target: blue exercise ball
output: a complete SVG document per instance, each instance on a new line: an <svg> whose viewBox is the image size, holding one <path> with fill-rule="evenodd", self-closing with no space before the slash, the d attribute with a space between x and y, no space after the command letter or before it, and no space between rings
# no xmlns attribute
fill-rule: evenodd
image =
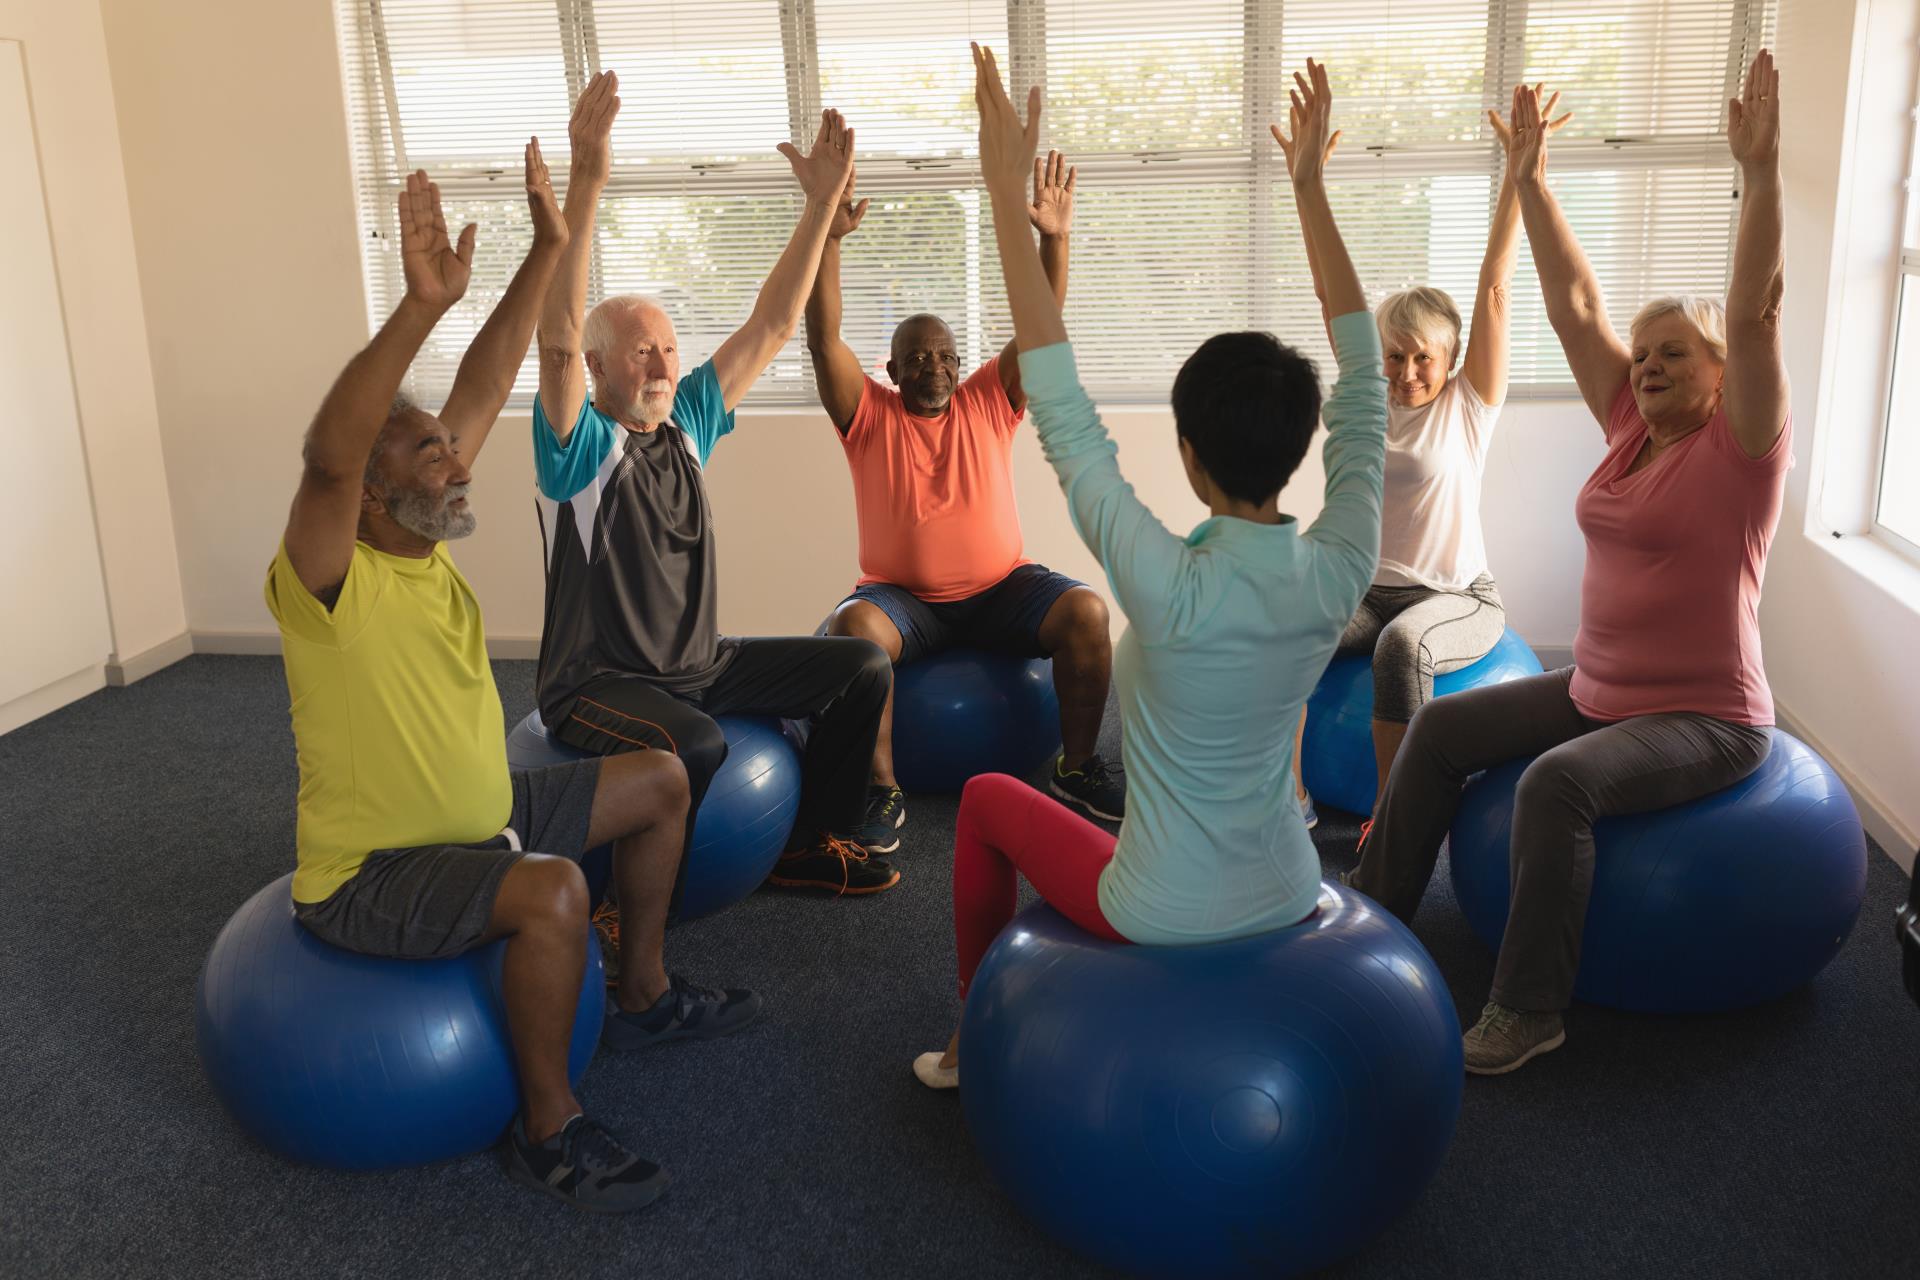
<svg viewBox="0 0 1920 1280"><path fill-rule="evenodd" d="M345 1169L395 1168L433 1162L488 1148L500 1140L521 1106L518 1082L502 1001L500 972L505 943L495 943L446 960L393 960L348 952L319 940L293 918L290 874L255 893L219 932L200 977L196 1001L198 1053L215 1092L241 1126L265 1146L296 1161ZM589 944L569 1051L569 1078L578 1083L598 1043L604 1014L604 975L598 947Z"/></svg>
<svg viewBox="0 0 1920 1280"><path fill-rule="evenodd" d="M787 845L800 806L801 755L777 718L722 715L715 718L728 744L727 757L711 783L695 819L693 837L681 873L674 913L676 919L687 920L714 913L747 897L763 883ZM550 736L536 709L510 731L507 741L508 763L519 770L585 759L589 754ZM606 846L590 851L581 861L596 902L602 897L611 874L611 848Z"/></svg>
<svg viewBox="0 0 1920 1280"><path fill-rule="evenodd" d="M1308 701L1306 725L1301 745L1302 780L1315 802L1365 816L1372 813L1379 785L1371 730L1374 691L1371 655L1334 657ZM1435 677L1434 697L1541 674L1543 668L1534 652L1510 627L1486 656L1465 668Z"/></svg>
<svg viewBox="0 0 1920 1280"><path fill-rule="evenodd" d="M1060 751L1059 705L1053 682L1052 659L1032 659L985 651L953 648L894 669L893 755L898 784L910 793L958 792L975 775L996 772L1026 778Z"/></svg>
<svg viewBox="0 0 1920 1280"><path fill-rule="evenodd" d="M1804 743L1776 728L1768 757L1756 772L1728 788L1676 807L1595 822L1595 870L1574 994L1585 1002L1644 1012L1698 1012L1736 1009L1772 999L1807 984L1839 951L1861 911L1867 871L1865 837L1852 797L1826 762ZM1496 952L1504 932L1510 901L1510 842L1514 791L1530 758L1489 769L1466 787L1452 826L1449 868L1455 895L1475 932Z"/></svg>
<svg viewBox="0 0 1920 1280"><path fill-rule="evenodd" d="M1316 914L1295 926L1248 938L1191 947L1131 946L1094 939L1042 903L1022 913L997 939L977 974L962 1017L960 1090L966 1124L989 1171L1020 1209L1069 1249L1125 1272L1180 1277L1296 1274L1328 1265L1357 1251L1410 1206L1442 1163L1460 1109L1463 1075L1460 1026L1447 988L1429 954L1403 925L1354 890L1323 882Z"/></svg>

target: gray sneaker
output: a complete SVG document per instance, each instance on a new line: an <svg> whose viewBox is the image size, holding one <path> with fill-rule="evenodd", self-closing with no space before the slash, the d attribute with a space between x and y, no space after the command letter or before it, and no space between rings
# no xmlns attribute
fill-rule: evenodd
<svg viewBox="0 0 1920 1280"><path fill-rule="evenodd" d="M509 1133L505 1158L507 1172L512 1179L588 1212L615 1214L633 1212L649 1206L667 1189L668 1177L657 1165L624 1149L606 1130L585 1117L577 1114L555 1135L542 1144L528 1142L521 1117L516 1118Z"/></svg>
<svg viewBox="0 0 1920 1280"><path fill-rule="evenodd" d="M1490 1001L1485 1007L1478 1023L1463 1035L1465 1070L1471 1074L1496 1075L1513 1071L1534 1057L1559 1047L1565 1042L1563 1019L1559 1012L1532 1012L1518 1010Z"/></svg>

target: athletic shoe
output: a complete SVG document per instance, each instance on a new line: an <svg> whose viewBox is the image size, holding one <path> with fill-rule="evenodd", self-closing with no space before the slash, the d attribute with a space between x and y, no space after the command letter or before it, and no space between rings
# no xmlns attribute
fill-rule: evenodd
<svg viewBox="0 0 1920 1280"><path fill-rule="evenodd" d="M644 1012L627 1012L609 1002L604 1016L602 1042L614 1051L631 1051L685 1039L713 1039L734 1033L753 1022L761 1012L762 1002L756 993L735 989L719 991L696 986L678 975L671 975L669 989Z"/></svg>
<svg viewBox="0 0 1920 1280"><path fill-rule="evenodd" d="M528 1142L521 1118L517 1116L510 1130L504 1160L510 1178L590 1213L632 1213L651 1204L666 1190L669 1178L657 1165L624 1149L608 1131L582 1115L576 1115L556 1134L541 1144Z"/></svg>
<svg viewBox="0 0 1920 1280"><path fill-rule="evenodd" d="M904 824L906 816L903 791L897 786L869 785L865 813L861 823L846 835L846 841L861 846L869 855L893 853L901 846L898 831Z"/></svg>
<svg viewBox="0 0 1920 1280"><path fill-rule="evenodd" d="M931 1089L940 1090L957 1089L959 1083L958 1066L944 1067L940 1064L945 1054L939 1050L919 1054L913 1062L913 1071L919 1081Z"/></svg>
<svg viewBox="0 0 1920 1280"><path fill-rule="evenodd" d="M1489 1002L1478 1023L1463 1036L1465 1067L1468 1073L1487 1075L1503 1074L1514 1070L1536 1056L1559 1047L1565 1042L1562 1014L1555 1012L1528 1012Z"/></svg>
<svg viewBox="0 0 1920 1280"><path fill-rule="evenodd" d="M1116 822L1124 820L1126 787L1123 767L1106 761L1096 753L1088 757L1080 769L1069 771L1063 770L1064 755L1056 757L1050 778L1050 789L1054 795L1079 805L1095 817Z"/></svg>
<svg viewBox="0 0 1920 1280"><path fill-rule="evenodd" d="M1319 820L1316 807L1310 794L1303 791L1299 795L1300 806L1305 828L1310 831L1316 827Z"/></svg>
<svg viewBox="0 0 1920 1280"><path fill-rule="evenodd" d="M861 846L839 836L823 835L815 846L782 855L768 878L768 883L780 887L832 891L836 896L871 894L889 889L899 882L900 873L884 860L871 858Z"/></svg>

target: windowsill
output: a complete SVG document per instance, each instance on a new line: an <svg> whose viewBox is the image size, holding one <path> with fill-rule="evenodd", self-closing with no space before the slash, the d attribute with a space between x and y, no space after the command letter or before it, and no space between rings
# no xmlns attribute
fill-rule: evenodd
<svg viewBox="0 0 1920 1280"><path fill-rule="evenodd" d="M1920 615L1920 564L1873 535L1835 535L1808 533L1809 540L1873 585L1885 591L1908 609Z"/></svg>

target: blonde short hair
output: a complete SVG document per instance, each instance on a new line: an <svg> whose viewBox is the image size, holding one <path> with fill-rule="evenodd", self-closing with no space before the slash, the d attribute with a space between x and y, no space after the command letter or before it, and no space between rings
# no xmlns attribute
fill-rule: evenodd
<svg viewBox="0 0 1920 1280"><path fill-rule="evenodd" d="M1725 311L1721 300L1701 295L1682 294L1659 297L1648 302L1633 316L1628 335L1637 334L1645 325L1664 315L1675 314L1682 316L1697 330L1718 362L1725 363L1727 353Z"/></svg>
<svg viewBox="0 0 1920 1280"><path fill-rule="evenodd" d="M1459 309L1449 295L1438 289L1422 286L1395 293L1386 298L1376 310L1376 320L1383 343L1395 336L1409 337L1444 347L1447 352L1447 366L1450 370L1458 360L1462 325Z"/></svg>

